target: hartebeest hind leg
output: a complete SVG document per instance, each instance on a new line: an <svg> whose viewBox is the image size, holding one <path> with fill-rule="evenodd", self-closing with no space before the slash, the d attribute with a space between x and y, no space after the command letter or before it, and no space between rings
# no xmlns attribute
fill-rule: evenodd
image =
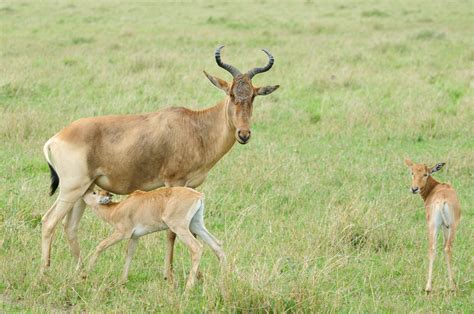
<svg viewBox="0 0 474 314"><path fill-rule="evenodd" d="M77 234L79 223L83 215L86 203L80 198L74 205L71 211L67 215L63 221L64 229L70 248L71 252L75 259L77 264L76 270L79 270L82 266L82 259L80 253L80 248L77 236Z"/></svg>
<svg viewBox="0 0 474 314"><path fill-rule="evenodd" d="M166 244L167 243L165 258L164 265L164 270L163 275L165 280L173 281L173 265L174 247L175 243L176 235L171 229L169 229L166 236L167 238ZM177 182L166 181L164 186L168 187L185 186L185 181L175 181Z"/></svg>
<svg viewBox="0 0 474 314"><path fill-rule="evenodd" d="M456 289L456 285L455 283L451 265L452 253L452 244L454 239L455 231L455 227L456 226L452 225L448 228L444 226L443 225L444 245L444 251L447 267L448 277L451 291Z"/></svg>
<svg viewBox="0 0 474 314"><path fill-rule="evenodd" d="M89 182L72 189L68 189L64 187L61 187L58 198L54 204L42 218L42 253L41 274L43 274L50 265L51 247L54 231L58 223L67 215L89 187L91 182Z"/></svg>
<svg viewBox="0 0 474 314"><path fill-rule="evenodd" d="M191 267L186 284L185 290L187 291L194 285L196 278L200 261L202 254L203 248L201 244L192 234L187 228L178 228L175 232L180 239L188 248L190 252L191 256L192 263Z"/></svg>
<svg viewBox="0 0 474 314"><path fill-rule="evenodd" d="M435 258L436 250L436 241L438 230L437 231L437 226L433 224L429 226L429 248L428 252L429 258L428 277L427 282L425 289L427 293L431 292L432 288L432 279L433 267Z"/></svg>
<svg viewBox="0 0 474 314"><path fill-rule="evenodd" d="M131 261L136 250L138 243L138 238L131 237L129 241L128 246L124 269L122 276L122 282L126 282L128 278L129 269L130 267Z"/></svg>
<svg viewBox="0 0 474 314"><path fill-rule="evenodd" d="M164 279L167 280L172 281L173 279L173 264L174 246L176 235L173 231L169 230L167 230L167 245L165 259L164 271L163 276L164 274Z"/></svg>
<svg viewBox="0 0 474 314"><path fill-rule="evenodd" d="M58 198L56 204L48 212L42 219L42 256L41 273L43 274L50 265L51 245L54 232L56 226L68 213L72 208L75 201L63 201Z"/></svg>
<svg viewBox="0 0 474 314"><path fill-rule="evenodd" d="M207 244L208 244L218 258L221 265L221 270L225 265L226 261L226 257L224 252L221 246L222 242L218 240L215 236L208 231L205 226L203 217L204 215L204 203L201 203L201 205L196 213L192 219L190 225L190 229L194 236L197 235Z"/></svg>

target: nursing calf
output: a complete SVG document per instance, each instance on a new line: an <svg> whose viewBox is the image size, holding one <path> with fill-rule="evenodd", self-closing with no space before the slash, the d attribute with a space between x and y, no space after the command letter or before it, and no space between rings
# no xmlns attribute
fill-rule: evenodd
<svg viewBox="0 0 474 314"><path fill-rule="evenodd" d="M194 284L202 252L202 245L193 234L197 235L214 251L223 267L225 263L225 255L218 240L205 228L203 219L204 209L204 195L192 189L183 187L174 187L172 188L163 188L148 192L137 191L121 202L111 202L111 193L101 190L91 190L84 195L83 199L102 219L114 227L113 234L101 242L97 247L89 263L89 271L93 267L100 253L109 247L124 239L129 239L125 265L122 277L123 281L127 280L130 264L138 242L139 237L151 233L169 229L178 236L190 250L192 262L192 266L186 284L186 290Z"/></svg>

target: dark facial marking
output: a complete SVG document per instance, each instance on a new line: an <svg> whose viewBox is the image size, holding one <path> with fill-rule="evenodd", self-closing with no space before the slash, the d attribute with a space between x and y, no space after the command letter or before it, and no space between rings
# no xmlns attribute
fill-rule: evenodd
<svg viewBox="0 0 474 314"><path fill-rule="evenodd" d="M243 75L239 75L234 79L234 83L232 89L232 93L233 95L236 99L241 101L246 100L252 97L253 95L253 90L251 82L248 78Z"/></svg>

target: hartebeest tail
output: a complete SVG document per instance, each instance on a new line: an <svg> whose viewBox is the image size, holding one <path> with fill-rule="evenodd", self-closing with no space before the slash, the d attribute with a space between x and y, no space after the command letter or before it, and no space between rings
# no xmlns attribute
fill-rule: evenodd
<svg viewBox="0 0 474 314"><path fill-rule="evenodd" d="M58 175L52 166L48 162L48 164L50 171L51 183L50 190L50 194L48 195L52 196L55 192L57 189L59 185L59 179Z"/></svg>
<svg viewBox="0 0 474 314"><path fill-rule="evenodd" d="M45 143L47 144L43 147L43 152L49 168L50 172L51 183L50 188L50 194L48 195L52 196L55 192L57 189L59 185L59 177L57 173L53 167L52 164L50 157L49 151L47 145L49 143Z"/></svg>
<svg viewBox="0 0 474 314"><path fill-rule="evenodd" d="M99 190L93 190L85 194L84 200L102 219L114 227L114 233L98 245L89 263L89 270L93 267L100 253L109 247L125 239L129 239L128 248L122 280L127 281L130 264L140 237L150 233L170 229L183 241L191 252L192 266L187 280L186 289L190 288L194 283L202 252L202 246L192 233L197 235L212 249L219 259L221 266L225 266L225 255L218 240L206 229L203 218L204 212L204 194L189 188L181 187L163 188L148 192L137 191L121 202L111 202L112 195L108 192Z"/></svg>
<svg viewBox="0 0 474 314"><path fill-rule="evenodd" d="M419 193L424 201L426 213L426 219L428 227L429 249L429 260L428 277L425 291L429 293L432 289L432 274L436 248L436 240L439 229L442 228L444 237L444 249L448 273L449 282L452 290L456 288L451 267L452 251L452 245L454 240L457 227L459 223L461 214L460 205L455 190L451 185L439 182L432 177L433 173L440 170L446 163L439 163L432 167L429 167L424 164L414 164L410 159L405 159L405 164L411 169L412 179L412 183L411 192L415 194Z"/></svg>

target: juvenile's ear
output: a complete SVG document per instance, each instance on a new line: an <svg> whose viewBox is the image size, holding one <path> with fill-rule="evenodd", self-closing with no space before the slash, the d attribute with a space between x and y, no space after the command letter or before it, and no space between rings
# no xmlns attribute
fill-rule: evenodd
<svg viewBox="0 0 474 314"><path fill-rule="evenodd" d="M255 94L258 95L268 95L270 94L280 87L280 85L276 85L272 86L268 86L260 87L255 88Z"/></svg>
<svg viewBox="0 0 474 314"><path fill-rule="evenodd" d="M219 78L209 75L207 72L203 71L206 76L211 82L213 85L222 90L228 94L229 90L229 84L225 81Z"/></svg>
<svg viewBox="0 0 474 314"><path fill-rule="evenodd" d="M445 164L446 163L439 163L437 164L430 169L430 173L433 173L438 171L442 169Z"/></svg>
<svg viewBox="0 0 474 314"><path fill-rule="evenodd" d="M409 167L413 166L413 162L409 159L407 158L406 157L404 161L405 163L408 167Z"/></svg>

